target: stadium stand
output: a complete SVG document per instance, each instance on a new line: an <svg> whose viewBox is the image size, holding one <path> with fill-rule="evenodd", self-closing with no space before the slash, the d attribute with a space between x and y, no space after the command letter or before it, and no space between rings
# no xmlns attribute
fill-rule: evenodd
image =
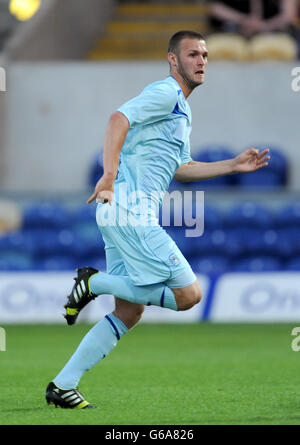
<svg viewBox="0 0 300 445"><path fill-rule="evenodd" d="M299 23L299 17L297 17L297 0L290 1L284 13L284 0L280 0L272 2L259 1L255 4L251 2L213 1L208 4L208 12L209 22L212 30L207 40L210 56L210 60L226 60L243 61L250 60L254 61L263 60L278 60L285 61L294 60L298 57Z"/></svg>
<svg viewBox="0 0 300 445"><path fill-rule="evenodd" d="M117 6L114 16L108 25L105 35L101 35L88 55L89 60L95 60L148 59L152 60L165 58L168 40L171 34L181 29L191 29L205 34L208 30L207 19L207 6L205 1L199 1L198 2L170 3L163 2L159 3L154 2L140 3L136 2L132 3L122 3Z"/></svg>
<svg viewBox="0 0 300 445"><path fill-rule="evenodd" d="M299 50L297 41L295 38L284 33L268 33L252 37L250 40L246 39L242 36L231 33L213 33L207 37L207 44L209 51L210 60L252 61L267 60L291 61L297 59Z"/></svg>
<svg viewBox="0 0 300 445"><path fill-rule="evenodd" d="M183 223L183 227L175 227L171 217L171 226L165 228L188 258L196 271L214 275L230 271L255 271L300 270L300 231L299 227L300 211L299 200L271 209L268 205L259 204L249 201L241 201L225 209L217 205L205 206L205 227L203 235L198 237L186 237L185 229L189 228ZM24 208L23 226L17 231L0 235L0 271L57 270L72 270L77 267L88 264L105 270L105 257L104 244L95 222L95 206L81 206L73 208L48 202ZM57 218L53 216L57 210Z"/></svg>

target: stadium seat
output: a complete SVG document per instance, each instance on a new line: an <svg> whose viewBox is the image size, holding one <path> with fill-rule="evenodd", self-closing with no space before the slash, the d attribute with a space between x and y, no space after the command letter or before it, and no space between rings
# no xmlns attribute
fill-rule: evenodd
<svg viewBox="0 0 300 445"><path fill-rule="evenodd" d="M240 61L244 61L249 59L249 48L247 40L241 36L237 34L231 33L215 33L208 36L206 40L207 45L209 53L210 60L221 60Z"/></svg>
<svg viewBox="0 0 300 445"><path fill-rule="evenodd" d="M16 251L10 250L6 251L1 249L0 256L0 271L28 271L34 269L34 263L32 257L29 253L23 252L23 253L18 250Z"/></svg>
<svg viewBox="0 0 300 445"><path fill-rule="evenodd" d="M97 154L93 160L88 175L88 185L92 188L94 188L98 180L99 180L103 173L102 158L102 151L101 149L99 154L98 152Z"/></svg>
<svg viewBox="0 0 300 445"><path fill-rule="evenodd" d="M288 181L288 160L284 154L283 151L275 147L269 146L270 150L270 158L269 165L266 167L250 174L238 174L234 175L237 185L244 188L276 187L283 186L287 185ZM255 147L261 147L261 149L268 146L264 144L254 144Z"/></svg>
<svg viewBox="0 0 300 445"><path fill-rule="evenodd" d="M199 238L186 237L185 233L185 229L181 227L165 227L166 232L169 234L183 254L187 257L191 257L195 255L199 252Z"/></svg>
<svg viewBox="0 0 300 445"><path fill-rule="evenodd" d="M235 260L232 264L232 270L235 272L253 272L274 271L278 271L283 268L283 264L279 258L267 256L251 256L249 257L242 258Z"/></svg>
<svg viewBox="0 0 300 445"><path fill-rule="evenodd" d="M84 205L75 211L73 217L73 221L71 227L73 233L76 239L76 243L75 250L77 256L81 258L95 255L104 257L104 243L100 232L96 222L96 205L89 205L91 206Z"/></svg>
<svg viewBox="0 0 300 445"><path fill-rule="evenodd" d="M166 228L167 226L182 228L191 230L197 226L198 230L210 230L222 228L223 224L223 213L215 206L206 204L198 199L196 202L195 195L192 204L185 205L183 201L182 202L179 209L174 209L171 205L170 210L170 215L166 213L168 209L164 209L164 218L162 218L162 211L160 211L159 217L159 221L162 226Z"/></svg>
<svg viewBox="0 0 300 445"><path fill-rule="evenodd" d="M287 203L289 204L283 206L278 209L274 216L274 220L276 227L281 228L295 227L299 227L300 225L300 201L294 201L290 203Z"/></svg>
<svg viewBox="0 0 300 445"><path fill-rule="evenodd" d="M224 231L225 235L224 246L224 251L228 257L228 258L232 259L247 253L247 245L245 245L245 240L244 229L227 229L225 230Z"/></svg>
<svg viewBox="0 0 300 445"><path fill-rule="evenodd" d="M80 237L80 236L76 238L76 243L74 247L74 252L77 257L81 259L83 258L92 257L96 256L100 258L104 258L105 257L104 242L100 234L101 233L98 233L96 238L92 239L94 240L83 238L85 237Z"/></svg>
<svg viewBox="0 0 300 445"><path fill-rule="evenodd" d="M92 267L98 269L99 271L106 272L106 261L105 257L93 256L88 256L90 257L83 258L78 260L78 262L77 267L81 267L86 266Z"/></svg>
<svg viewBox="0 0 300 445"><path fill-rule="evenodd" d="M202 256L197 258L193 258L190 262L190 264L194 273L199 274L218 275L230 271L231 267L230 260L225 256L217 256L212 255L208 256Z"/></svg>
<svg viewBox="0 0 300 445"><path fill-rule="evenodd" d="M96 224L96 205L94 204L86 205L81 206L74 211L72 217L72 223L74 224L84 222L92 222Z"/></svg>
<svg viewBox="0 0 300 445"><path fill-rule="evenodd" d="M263 33L253 37L249 42L250 59L255 60L276 60L287 61L296 60L298 52L297 43L293 37L286 33Z"/></svg>
<svg viewBox="0 0 300 445"><path fill-rule="evenodd" d="M25 252L32 254L35 249L35 245L34 241L27 236L27 232L23 231L18 231L7 234L0 236L0 252L7 250L11 250L22 253Z"/></svg>
<svg viewBox="0 0 300 445"><path fill-rule="evenodd" d="M300 271L300 256L296 256L287 261L285 264L284 270L289 271Z"/></svg>
<svg viewBox="0 0 300 445"><path fill-rule="evenodd" d="M228 209L224 216L224 223L225 227L230 228L252 227L253 228L272 228L274 224L274 219L273 214L266 206L256 203L252 201L243 201Z"/></svg>
<svg viewBox="0 0 300 445"><path fill-rule="evenodd" d="M197 149L197 150L193 151L192 156L193 160L201 162L215 162L227 159L234 158L235 154L229 146L225 145L212 144L208 144Z"/></svg>
<svg viewBox="0 0 300 445"><path fill-rule="evenodd" d="M204 231L209 230L219 229L223 228L223 212L216 206L209 204L210 205L205 204L204 211Z"/></svg>
<svg viewBox="0 0 300 445"><path fill-rule="evenodd" d="M280 255L284 258L288 259L289 257L296 256L300 255L300 227L291 227L287 228L279 229L278 232L279 236L278 249L280 249Z"/></svg>
<svg viewBox="0 0 300 445"><path fill-rule="evenodd" d="M227 248L226 232L222 230L218 229L216 230L208 231L207 229L202 236L197 239L198 253L199 254L208 256L225 255L225 257L227 253L226 246Z"/></svg>
<svg viewBox="0 0 300 445"><path fill-rule="evenodd" d="M74 270L78 266L76 262L72 257L66 256L59 256L53 255L55 256L49 256L44 258L37 261L36 260L35 266L36 270L47 271L53 271Z"/></svg>
<svg viewBox="0 0 300 445"><path fill-rule="evenodd" d="M38 228L49 229L60 229L68 227L70 220L70 215L66 208L59 204L51 202L42 202L30 206L24 210L23 217L23 228L26 229Z"/></svg>
<svg viewBox="0 0 300 445"><path fill-rule="evenodd" d="M27 239L29 244L33 246L32 253L37 257L47 256L55 254L61 249L61 245L59 241L59 236L57 231L49 229L35 228L36 229L28 230L24 231L25 238Z"/></svg>

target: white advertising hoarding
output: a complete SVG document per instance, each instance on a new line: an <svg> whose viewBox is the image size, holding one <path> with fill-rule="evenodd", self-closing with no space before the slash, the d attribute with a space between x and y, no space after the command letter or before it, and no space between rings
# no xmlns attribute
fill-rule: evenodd
<svg viewBox="0 0 300 445"><path fill-rule="evenodd" d="M73 282L74 272L34 272L30 273L16 272L0 273L0 323L66 323L62 315L65 311L63 307L67 300L66 297L72 288ZM146 307L143 317L143 321L148 322L189 322L200 321L204 305L201 303L188 311L176 312L169 309L151 306ZM79 316L78 321L95 323L101 319L108 313L114 310L114 301L112 296L108 295L101 295L84 308ZM204 298L207 294L209 286L209 281L207 277L202 275L198 277L203 290Z"/></svg>
<svg viewBox="0 0 300 445"><path fill-rule="evenodd" d="M225 274L219 278L216 284L209 314L209 320L216 322L287 322L300 320L300 273L296 272L270 272L266 273L237 273Z"/></svg>

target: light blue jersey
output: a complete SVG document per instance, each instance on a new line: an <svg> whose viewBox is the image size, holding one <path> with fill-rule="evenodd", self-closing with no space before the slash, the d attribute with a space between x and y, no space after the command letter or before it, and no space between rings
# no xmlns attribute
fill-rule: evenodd
<svg viewBox="0 0 300 445"><path fill-rule="evenodd" d="M111 206L106 203L99 203L97 209L97 222L105 243L107 272L112 275L128 275L135 285L145 285L157 283L165 283L172 288L180 288L192 284L196 278L190 266L174 241L158 223L159 207L173 177L180 165L191 161L189 137L191 130L191 111L178 83L173 77L169 76L164 80L155 82L147 86L140 94L117 109L126 116L130 124L130 128L120 154L120 162L117 180L115 182L114 201L116 205ZM135 215L147 216L141 220L146 223L136 224Z"/></svg>
<svg viewBox="0 0 300 445"><path fill-rule="evenodd" d="M119 185L126 183L127 197L138 191L142 196L138 210L142 213L146 212L157 215L165 191L167 191L176 171L181 164L191 161L189 137L191 130L191 110L178 83L173 77L170 76L163 80L152 83L143 90L140 95L132 99L117 110L126 116L130 124L130 128L121 151L118 176L115 182L115 200L120 206L124 206L124 198L119 192ZM126 202L127 208L131 208L129 202Z"/></svg>

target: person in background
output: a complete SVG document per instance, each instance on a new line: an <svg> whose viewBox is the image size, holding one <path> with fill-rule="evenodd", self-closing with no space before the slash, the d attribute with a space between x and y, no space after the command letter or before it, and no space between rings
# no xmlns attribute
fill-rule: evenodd
<svg viewBox="0 0 300 445"><path fill-rule="evenodd" d="M242 34L244 37L249 38L258 33L274 32L278 31L291 33L293 35L295 34L298 11L298 5L297 0L224 0L222 1L214 1L210 3L209 10L211 21L211 25L214 30L218 32L236 32Z"/></svg>

